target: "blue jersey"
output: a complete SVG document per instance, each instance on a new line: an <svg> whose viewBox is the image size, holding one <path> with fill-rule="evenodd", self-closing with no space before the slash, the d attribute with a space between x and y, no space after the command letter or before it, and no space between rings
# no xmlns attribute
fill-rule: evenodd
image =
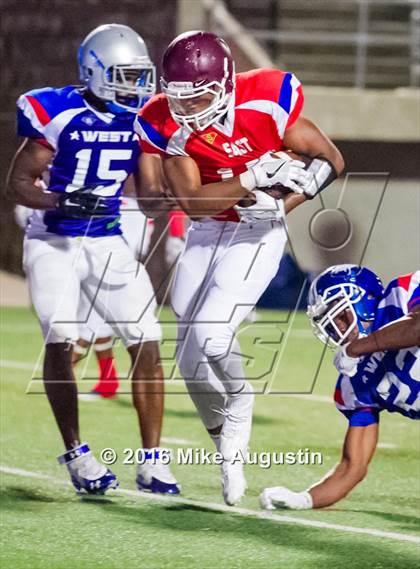
<svg viewBox="0 0 420 569"><path fill-rule="evenodd" d="M345 414L349 420L351 426L366 426L379 421L379 412L385 410L392 412L396 412L413 419L420 419L420 347L411 348L392 351L376 352L363 358L358 365L356 374L352 377L341 374L338 379L334 397L337 408ZM389 284L379 305L373 327L373 331L381 328L405 316L416 306L420 303L420 270L414 273L399 277Z"/></svg>
<svg viewBox="0 0 420 569"><path fill-rule="evenodd" d="M80 89L72 85L62 88L46 88L34 90L24 94L18 100L18 135L33 138L51 148L55 154L50 168L48 190L52 192L71 192L83 187L95 187L94 194L109 198L112 214L105 217L95 217L84 219L63 216L59 210L40 212L47 232L70 236L80 236L85 235L93 237L120 234L119 217L119 198L125 181L137 168L139 149L138 135L134 133L133 126L134 115L130 113L115 114L100 112L92 107L84 98Z"/></svg>

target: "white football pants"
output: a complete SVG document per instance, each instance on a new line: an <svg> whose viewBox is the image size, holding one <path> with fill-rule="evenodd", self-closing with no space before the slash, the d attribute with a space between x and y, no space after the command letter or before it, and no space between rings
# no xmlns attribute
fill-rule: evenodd
<svg viewBox="0 0 420 569"><path fill-rule="evenodd" d="M153 224L148 223L148 219L138 207L137 199L124 196L121 208L121 217L120 221L124 239L132 251L133 258L137 260L141 257L147 254L150 245L151 235L153 231ZM79 325L79 337L88 342L94 341L98 338L106 338L114 335L114 331L110 324L106 323L100 314L95 308L91 308L91 301L81 289L80 300L78 310L78 321L83 323ZM89 314L87 321L85 319L85 314Z"/></svg>
<svg viewBox="0 0 420 569"><path fill-rule="evenodd" d="M141 342L159 340L161 336L161 329L155 315L156 303L150 279L143 265L135 260L132 252L123 236L89 237L68 237L50 234L37 237L26 237L24 244L24 268L28 278L32 300L39 319L46 343L75 342L79 336L79 326L88 321L90 311L92 306L111 327L115 335L119 336L127 347ZM89 300L86 314L77 316L81 290Z"/></svg>
<svg viewBox="0 0 420 569"><path fill-rule="evenodd" d="M243 384L244 378L239 345L235 338L235 331L255 305L277 272L287 238L284 222L272 221L261 221L253 224L229 222L207 219L199 222L193 222L188 232L185 249L178 262L172 289L172 305L178 320L177 359L179 368L198 411L207 429L218 427L222 422L220 415L212 407L223 407L226 393L235 393Z"/></svg>

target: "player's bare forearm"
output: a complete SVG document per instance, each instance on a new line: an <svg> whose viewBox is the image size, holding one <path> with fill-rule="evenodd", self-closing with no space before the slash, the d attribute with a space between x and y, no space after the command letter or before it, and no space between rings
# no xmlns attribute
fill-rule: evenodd
<svg viewBox="0 0 420 569"><path fill-rule="evenodd" d="M148 217L157 218L171 210L176 206L176 202L169 194L167 188L167 184L164 176L161 157L157 155L142 153L139 159L139 164L138 173L134 177L135 192L138 198L139 206Z"/></svg>
<svg viewBox="0 0 420 569"><path fill-rule="evenodd" d="M326 507L331 505L342 499L366 476L369 464L372 458L376 448L378 436L378 424L373 424L366 427L349 427L344 444L342 459L338 465L320 481L309 489L312 499L314 508Z"/></svg>
<svg viewBox="0 0 420 569"><path fill-rule="evenodd" d="M397 350L416 346L420 346L420 306L405 317L369 334L365 337L355 340L346 347L347 356L356 357L381 351L390 350Z"/></svg>
<svg viewBox="0 0 420 569"><path fill-rule="evenodd" d="M299 117L293 125L287 129L283 140L285 147L299 154L306 155L312 158L318 157L327 159L333 166L338 177L342 173L345 164L343 157L338 149L328 137L313 123L308 119L304 117Z"/></svg>
<svg viewBox="0 0 420 569"><path fill-rule="evenodd" d="M200 173L197 165L194 160L188 157L172 157L164 160L164 170L170 189L183 210L189 215L195 218L211 216L220 213L236 204L243 198L249 195L249 191L242 187L238 176L224 181L203 185L202 186Z"/></svg>
<svg viewBox="0 0 420 569"><path fill-rule="evenodd" d="M176 202L164 193L158 193L160 194L144 196L138 198L138 203L140 208L147 217L155 219L167 213L172 210L176 208Z"/></svg>
<svg viewBox="0 0 420 569"><path fill-rule="evenodd" d="M15 202L30 208L37 209L52 209L56 206L57 196L51 193L46 193L36 184L52 160L53 154L52 150L30 139L25 140L14 156L7 178L7 193Z"/></svg>
<svg viewBox="0 0 420 569"><path fill-rule="evenodd" d="M353 468L347 460L342 459L340 463L336 466L334 470L318 483L312 487L309 491L311 495L313 503L313 508L319 508L331 506L345 497L361 480L365 476L361 468Z"/></svg>
<svg viewBox="0 0 420 569"><path fill-rule="evenodd" d="M307 197L304 194L290 193L283 199L284 203L285 212L286 216L288 214L297 207L307 201Z"/></svg>

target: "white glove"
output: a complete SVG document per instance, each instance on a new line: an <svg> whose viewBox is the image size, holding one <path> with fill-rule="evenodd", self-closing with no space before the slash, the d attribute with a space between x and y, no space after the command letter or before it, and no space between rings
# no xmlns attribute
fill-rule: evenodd
<svg viewBox="0 0 420 569"><path fill-rule="evenodd" d="M324 159L314 158L309 165L306 171L309 175L309 181L305 183L302 189L304 194L311 199L326 187L337 177L335 171L329 161Z"/></svg>
<svg viewBox="0 0 420 569"><path fill-rule="evenodd" d="M256 198L256 203L248 207L242 207L238 205L234 206L234 208L242 221L251 222L255 221L268 220L278 221L284 217L284 205L283 200L277 200L263 191L255 190L254 194Z"/></svg>
<svg viewBox="0 0 420 569"><path fill-rule="evenodd" d="M288 157L277 157L267 152L253 165L249 167L247 171L240 175L241 185L252 192L255 188L270 187L279 184L284 186L297 193L303 193L303 187L309 185L313 176L306 171L304 162L297 160L292 160Z"/></svg>
<svg viewBox="0 0 420 569"><path fill-rule="evenodd" d="M34 210L25 206L19 204L15 206L14 215L15 213L15 220L17 224L21 229L25 230L28 224L30 218L34 211Z"/></svg>
<svg viewBox="0 0 420 569"><path fill-rule="evenodd" d="M274 487L270 488L266 488L260 495L260 504L263 509L271 510L280 509L291 509L295 510L312 509L313 505L312 498L308 491L298 492L300 493L294 492L284 487Z"/></svg>
<svg viewBox="0 0 420 569"><path fill-rule="evenodd" d="M347 355L346 347L350 344L346 344L338 349L335 355L334 360L334 365L338 372L349 377L353 377L357 371L357 366L361 359L362 358L357 357L355 358Z"/></svg>

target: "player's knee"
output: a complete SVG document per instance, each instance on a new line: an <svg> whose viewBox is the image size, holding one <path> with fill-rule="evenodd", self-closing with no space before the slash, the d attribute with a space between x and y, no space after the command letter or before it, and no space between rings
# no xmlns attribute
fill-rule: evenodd
<svg viewBox="0 0 420 569"><path fill-rule="evenodd" d="M162 337L162 331L159 323L156 321L145 322L141 321L136 323L128 323L119 326L120 329L119 334L126 347L132 346L146 342L160 341Z"/></svg>
<svg viewBox="0 0 420 569"><path fill-rule="evenodd" d="M222 358L229 352L232 342L233 334L228 330L223 330L225 331L220 331L212 337L206 337L201 338L200 344L202 347L202 351L206 357L211 358Z"/></svg>
<svg viewBox="0 0 420 569"><path fill-rule="evenodd" d="M67 343L76 343L78 339L78 328L75 323L57 322L46 321L41 323L41 327L43 331L45 342L46 344Z"/></svg>
<svg viewBox="0 0 420 569"><path fill-rule="evenodd" d="M188 383L190 381L205 381L207 377L205 362L205 358L201 352L195 353L187 350L177 349L177 364L182 377Z"/></svg>

